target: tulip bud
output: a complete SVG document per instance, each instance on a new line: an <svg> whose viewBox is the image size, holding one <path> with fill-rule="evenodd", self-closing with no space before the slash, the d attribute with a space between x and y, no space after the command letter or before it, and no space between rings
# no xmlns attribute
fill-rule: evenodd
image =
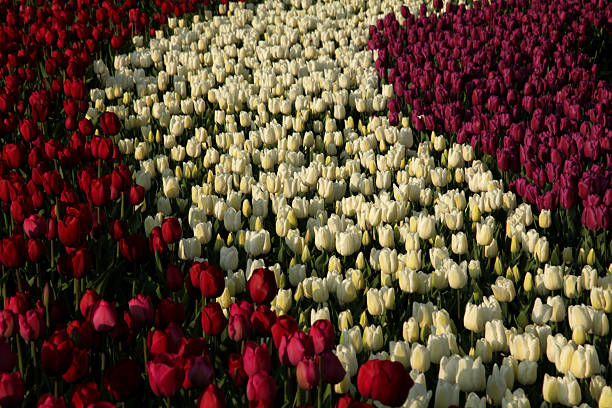
<svg viewBox="0 0 612 408"><path fill-rule="evenodd" d="M51 288L48 282L44 285L42 296L43 305L47 308L49 307L52 295L51 290Z"/></svg>
<svg viewBox="0 0 612 408"><path fill-rule="evenodd" d="M294 294L294 300L297 302L303 297L304 293L302 282L299 282L299 283Z"/></svg>
<svg viewBox="0 0 612 408"><path fill-rule="evenodd" d="M596 258L595 252L593 248L591 248L588 253L586 260L587 260L587 264L592 266L595 262Z"/></svg>
<svg viewBox="0 0 612 408"><path fill-rule="evenodd" d="M541 228L546 229L550 227L551 223L551 211L549 210L542 210L539 216L538 217L538 223Z"/></svg>
<svg viewBox="0 0 612 408"><path fill-rule="evenodd" d="M463 168L456 168L454 172L454 178L456 183L458 184L462 184L465 180L465 173Z"/></svg>
<svg viewBox="0 0 612 408"><path fill-rule="evenodd" d="M567 247L563 249L562 256L564 263L569 264L573 262L573 257L572 248L568 247Z"/></svg>
<svg viewBox="0 0 612 408"><path fill-rule="evenodd" d="M524 281L523 283L523 287L526 292L530 292L533 288L533 278L531 272L527 272L525 275Z"/></svg>
<svg viewBox="0 0 612 408"><path fill-rule="evenodd" d="M356 262L356 266L359 270L363 270L365 267L365 260L364 256L362 252L360 252L357 257Z"/></svg>
<svg viewBox="0 0 612 408"><path fill-rule="evenodd" d="M308 263L311 259L311 256L310 251L308 246L305 246L302 251L301 258L302 263L304 264Z"/></svg>
<svg viewBox="0 0 612 408"><path fill-rule="evenodd" d="M298 222L295 214L293 210L290 210L287 215L287 219L289 223L291 229L293 229L297 227L298 226Z"/></svg>
<svg viewBox="0 0 612 408"><path fill-rule="evenodd" d="M412 316L409 320L403 323L403 337L405 341L412 343L418 341L419 337L419 331L418 322Z"/></svg>
<svg viewBox="0 0 612 408"><path fill-rule="evenodd" d="M369 234L367 230L365 230L362 235L362 246L367 247L370 245L370 238Z"/></svg>
<svg viewBox="0 0 612 408"><path fill-rule="evenodd" d="M252 208L249 200L244 200L242 206L242 212L243 216L247 218L247 219L251 216L252 212Z"/></svg>
<svg viewBox="0 0 612 408"><path fill-rule="evenodd" d="M496 257L496 259L494 265L494 269L498 276L502 274L502 265L501 261L499 257Z"/></svg>
<svg viewBox="0 0 612 408"><path fill-rule="evenodd" d="M366 311L364 310L361 315L359 323L361 327L365 329L365 328L368 324L368 320Z"/></svg>
<svg viewBox="0 0 612 408"><path fill-rule="evenodd" d="M223 292L221 296L218 298L216 300L223 309L228 309L231 305L233 302L228 287L225 287Z"/></svg>
<svg viewBox="0 0 612 408"><path fill-rule="evenodd" d="M308 320L306 315L304 311L303 310L300 314L298 322L299 326L304 327L307 325Z"/></svg>
<svg viewBox="0 0 612 408"><path fill-rule="evenodd" d="M338 318L338 326L341 331L347 330L351 328L353 325L353 320L352 315L350 310L346 310L339 313Z"/></svg>
<svg viewBox="0 0 612 408"><path fill-rule="evenodd" d="M516 235L514 235L512 236L511 245L511 253L517 253L520 249L520 244L518 239Z"/></svg>
<svg viewBox="0 0 612 408"><path fill-rule="evenodd" d="M472 205L470 209L470 216L472 221L475 222L479 221L481 217L481 212L478 206L479 205Z"/></svg>

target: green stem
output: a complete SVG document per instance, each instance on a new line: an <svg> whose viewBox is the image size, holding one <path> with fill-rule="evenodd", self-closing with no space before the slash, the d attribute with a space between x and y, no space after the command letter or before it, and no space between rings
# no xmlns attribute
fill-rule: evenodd
<svg viewBox="0 0 612 408"><path fill-rule="evenodd" d="M145 367L147 365L148 361L148 357L147 340L147 336L145 335L143 335L143 354Z"/></svg>
<svg viewBox="0 0 612 408"><path fill-rule="evenodd" d="M22 282L21 283L20 270L18 269L16 269L16 278L18 290L21 293L23 293Z"/></svg>
<svg viewBox="0 0 612 408"><path fill-rule="evenodd" d="M15 338L17 349L18 359L18 363L19 371L22 376L25 376L25 373L23 369L23 360L21 343L20 336L16 334Z"/></svg>
<svg viewBox="0 0 612 408"><path fill-rule="evenodd" d="M73 281L74 286L75 304L75 310L79 310L80 296L80 279L78 278L74 278Z"/></svg>
<svg viewBox="0 0 612 408"><path fill-rule="evenodd" d="M171 405L171 401L170 397L167 397L166 400L166 407L169 408L173 405Z"/></svg>
<svg viewBox="0 0 612 408"><path fill-rule="evenodd" d="M123 221L124 217L124 208L125 192L122 192L121 194L120 211L120 217Z"/></svg>
<svg viewBox="0 0 612 408"><path fill-rule="evenodd" d="M51 268L54 269L54 240L51 240L50 250L50 254Z"/></svg>
<svg viewBox="0 0 612 408"><path fill-rule="evenodd" d="M106 363L106 355L104 351L102 351L101 354L101 361L100 380L100 389L104 388L103 387L103 382Z"/></svg>
<svg viewBox="0 0 612 408"><path fill-rule="evenodd" d="M37 361L36 346L35 341L30 341L30 349L32 360L32 364L35 369L34 371L37 372L36 367L37 369Z"/></svg>

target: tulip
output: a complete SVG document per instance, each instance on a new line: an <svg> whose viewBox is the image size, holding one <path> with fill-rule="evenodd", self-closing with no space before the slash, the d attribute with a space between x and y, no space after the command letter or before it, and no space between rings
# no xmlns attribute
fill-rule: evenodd
<svg viewBox="0 0 612 408"><path fill-rule="evenodd" d="M436 389L434 407L437 408L447 407L459 404L459 396L460 390L458 384L450 384L443 380L439 380Z"/></svg>
<svg viewBox="0 0 612 408"><path fill-rule="evenodd" d="M226 403L225 398L223 392L215 383L209 385L202 393L198 398L197 405L198 408L226 408Z"/></svg>
<svg viewBox="0 0 612 408"><path fill-rule="evenodd" d="M256 257L260 255L265 254L269 252L271 248L270 239L270 235L268 231L262 229L255 231L246 231L245 243L244 247L246 252L250 255Z"/></svg>
<svg viewBox="0 0 612 408"><path fill-rule="evenodd" d="M319 370L319 366L318 357L316 360L312 358L304 357L297 365L296 375L297 381L299 387L305 390L309 390L315 388L319 384L320 380Z"/></svg>
<svg viewBox="0 0 612 408"><path fill-rule="evenodd" d="M247 396L250 401L261 402L269 404L273 402L276 395L277 388L273 378L269 374L264 371L260 371L253 376L249 378L247 386Z"/></svg>
<svg viewBox="0 0 612 408"><path fill-rule="evenodd" d="M607 408L612 407L612 387L610 386L604 386L602 390L599 399L599 408Z"/></svg>
<svg viewBox="0 0 612 408"><path fill-rule="evenodd" d="M275 274L270 270L266 268L259 268L254 271L248 281L247 286L249 293L254 302L259 303L269 303L276 295L278 291Z"/></svg>
<svg viewBox="0 0 612 408"><path fill-rule="evenodd" d="M45 328L45 323L42 310L35 309L33 310L29 310L22 314L18 314L19 330L20 335L26 340L29 341L38 339L43 333Z"/></svg>
<svg viewBox="0 0 612 408"><path fill-rule="evenodd" d="M187 260L195 259L200 257L201 253L201 243L200 239L196 237L182 239L179 241L178 254L180 259Z"/></svg>
<svg viewBox="0 0 612 408"><path fill-rule="evenodd" d="M383 343L383 339L382 328L379 326L372 325L364 328L363 339L363 344L368 350L373 351L377 351L382 347Z"/></svg>
<svg viewBox="0 0 612 408"><path fill-rule="evenodd" d="M168 398L174 396L178 391L183 383L184 373L181 362L178 358L166 353L162 353L155 356L153 360L147 363L147 372L149 379L149 383L153 392L158 396Z"/></svg>
<svg viewBox="0 0 612 408"><path fill-rule="evenodd" d="M8 406L17 405L23 400L24 394L24 386L20 372L7 373L3 372L0 375L0 404Z"/></svg>
<svg viewBox="0 0 612 408"><path fill-rule="evenodd" d="M369 360L360 367L357 381L360 394L366 398L371 398L389 406L400 406L406 399L409 390L413 383L406 370L400 363L381 360Z"/></svg>
<svg viewBox="0 0 612 408"><path fill-rule="evenodd" d="M244 370L249 377L253 376L261 370L270 371L270 363L271 365L270 355L266 344L258 345L254 342L250 341L246 343L246 345L243 354Z"/></svg>
<svg viewBox="0 0 612 408"><path fill-rule="evenodd" d="M227 320L223 314L220 305L216 302L212 302L205 305L202 311L202 326L203 330L207 335L212 336L217 336L224 330L227 325Z"/></svg>
<svg viewBox="0 0 612 408"><path fill-rule="evenodd" d="M429 349L422 345L417 343L414 343L411 350L410 364L412 368L417 370L423 373L428 371L431 363Z"/></svg>
<svg viewBox="0 0 612 408"><path fill-rule="evenodd" d="M515 295L514 283L510 280L500 276L496 280L495 284L491 286L494 294L497 300L501 302L510 302L514 299Z"/></svg>

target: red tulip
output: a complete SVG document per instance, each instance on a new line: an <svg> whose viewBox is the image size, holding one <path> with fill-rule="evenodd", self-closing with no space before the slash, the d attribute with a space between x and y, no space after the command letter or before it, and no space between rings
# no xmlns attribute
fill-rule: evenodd
<svg viewBox="0 0 612 408"><path fill-rule="evenodd" d="M121 129L121 124L116 114L112 112L105 112L100 116L99 120L102 130L106 135L111 136L118 134Z"/></svg>
<svg viewBox="0 0 612 408"><path fill-rule="evenodd" d="M248 334L250 330L251 326L249 317L243 313L236 313L232 314L230 310L230 318L228 326L228 333L230 338L234 341L239 342L243 340Z"/></svg>
<svg viewBox="0 0 612 408"><path fill-rule="evenodd" d="M199 397L197 403L197 408L225 408L226 406L225 398L222 390L215 384L210 384L206 389Z"/></svg>
<svg viewBox="0 0 612 408"><path fill-rule="evenodd" d="M317 355L325 351L330 351L334 346L334 330L333 326L329 320L324 319L320 319L315 322L310 329L309 334L313 341L315 352Z"/></svg>
<svg viewBox="0 0 612 408"><path fill-rule="evenodd" d="M90 254L87 248L80 248L75 251L71 253L70 258L72 269L72 273L74 278L82 278L85 274L91 270L92 266L92 259Z"/></svg>
<svg viewBox="0 0 612 408"><path fill-rule="evenodd" d="M250 377L262 370L266 371L270 371L271 367L271 361L269 352L266 344L259 345L252 341L248 341L245 346L243 354L243 364L246 374Z"/></svg>
<svg viewBox="0 0 612 408"><path fill-rule="evenodd" d="M157 226L154 227L149 235L149 247L152 252L158 252L161 254L165 253L168 248L167 244L163 239L161 227Z"/></svg>
<svg viewBox="0 0 612 408"><path fill-rule="evenodd" d="M95 330L99 332L106 332L112 330L116 326L117 322L117 314L115 306L102 298L94 307L91 321Z"/></svg>
<svg viewBox="0 0 612 408"><path fill-rule="evenodd" d="M120 192L127 192L130 188L132 184L132 175L129 169L126 165L122 163L115 168L112 173L111 179L112 187Z"/></svg>
<svg viewBox="0 0 612 408"><path fill-rule="evenodd" d="M296 366L305 356L310 358L314 357L314 345L311 337L310 337L300 330L298 330L288 337L287 346L287 350L286 350L288 359L292 366Z"/></svg>
<svg viewBox="0 0 612 408"><path fill-rule="evenodd" d="M199 267L200 268L199 281L199 287L204 297L210 298L214 298L218 297L222 294L225 287L224 273L220 267L206 263L201 263Z"/></svg>
<svg viewBox="0 0 612 408"><path fill-rule="evenodd" d="M67 208L63 218L58 221L58 233L60 241L67 247L78 247L82 245L89 230L87 227L86 216L81 210L73 207Z"/></svg>
<svg viewBox="0 0 612 408"><path fill-rule="evenodd" d="M229 375L237 386L241 386L247 379L248 377L244 369L242 356L238 353L233 353L228 356L228 373Z"/></svg>
<svg viewBox="0 0 612 408"><path fill-rule="evenodd" d="M91 139L91 153L94 159L105 160L109 159L112 155L113 151L113 144L111 139L103 137L96 136Z"/></svg>
<svg viewBox="0 0 612 408"><path fill-rule="evenodd" d="M33 214L23 221L23 225L25 234L30 238L41 238L45 236L46 232L47 224L45 218L38 214Z"/></svg>
<svg viewBox="0 0 612 408"><path fill-rule="evenodd" d="M145 323L149 323L153 322L154 316L154 308L150 297L139 294L128 302L129 309L131 317L136 323L138 327L142 327Z"/></svg>
<svg viewBox="0 0 612 408"><path fill-rule="evenodd" d="M278 317L277 321L272 325L271 330L275 346L279 349L282 338L291 334L298 330L298 325L294 318L288 315L284 315Z"/></svg>
<svg viewBox="0 0 612 408"><path fill-rule="evenodd" d="M320 358L321 370L321 381L332 384L336 384L340 382L345 378L346 372L337 356L333 352L329 351L326 351L321 354Z"/></svg>
<svg viewBox="0 0 612 408"><path fill-rule="evenodd" d="M259 268L254 271L247 284L247 288L252 299L257 303L269 303L276 295L278 290L276 282L276 278L274 272L266 268Z"/></svg>
<svg viewBox="0 0 612 408"><path fill-rule="evenodd" d="M184 367L185 377L183 381L183 389L198 388L205 388L209 386L214 379L214 370L209 360L200 356L192 357L186 360Z"/></svg>
<svg viewBox="0 0 612 408"><path fill-rule="evenodd" d="M8 309L0 310L0 337L4 338L8 338L12 337L15 332L15 319L13 313Z"/></svg>
<svg viewBox="0 0 612 408"><path fill-rule="evenodd" d="M251 401L270 403L274 401L277 389L273 378L265 371L261 371L250 377L247 386L247 398Z"/></svg>
<svg viewBox="0 0 612 408"><path fill-rule="evenodd" d="M385 360L369 360L360 367L357 380L359 392L363 397L377 400L386 405L393 406L399 406L403 404L413 383L406 369L398 362L393 362Z"/></svg>
<svg viewBox="0 0 612 408"><path fill-rule="evenodd" d="M42 310L38 309L27 310L24 314L19 314L19 328L21 336L26 340L29 341L38 339L45 330L45 319Z"/></svg>
<svg viewBox="0 0 612 408"><path fill-rule="evenodd" d="M76 384L73 395L71 401L75 408L85 408L92 404L100 399L101 394L96 383L94 382L90 382L83 384Z"/></svg>
<svg viewBox="0 0 612 408"><path fill-rule="evenodd" d="M17 268L23 265L26 260L27 253L23 236L19 235L15 235L8 238L4 238L0 240L0 262L4 265L10 268Z"/></svg>
<svg viewBox="0 0 612 408"><path fill-rule="evenodd" d="M75 347L72 352L72 360L66 372L61 376L65 381L71 384L75 383L81 380L87 376L89 368L88 354L86 350L80 349Z"/></svg>
<svg viewBox="0 0 612 408"><path fill-rule="evenodd" d="M49 339L43 343L41 354L41 359L43 371L48 375L54 376L64 374L71 364L73 358L72 353L74 346L73 342L68 336L65 330L59 330L54 332Z"/></svg>
<svg viewBox="0 0 612 408"><path fill-rule="evenodd" d="M18 371L11 373L0 373L0 406L11 406L19 404L23 400L24 394L24 387L21 375Z"/></svg>
<svg viewBox="0 0 612 408"><path fill-rule="evenodd" d="M270 309L268 305L260 304L251 316L251 324L253 331L257 336L268 337L271 335L271 329L272 325L276 322L277 318L276 313Z"/></svg>
<svg viewBox="0 0 612 408"><path fill-rule="evenodd" d="M79 307L81 314L84 318L88 318L90 312L99 300L100 298L96 291L93 289L87 289L85 293L82 296L79 305Z"/></svg>
<svg viewBox="0 0 612 408"><path fill-rule="evenodd" d="M184 376L183 366L178 356L164 353L155 356L153 360L147 364L147 372L149 379L149 383L153 392L160 397L172 397L178 392L183 382Z"/></svg>
<svg viewBox="0 0 612 408"><path fill-rule="evenodd" d="M170 330L166 329L167 330L159 330L149 331L147 335L147 347L150 354L154 355L162 353L176 353L178 348L178 344L177 340L173 335L173 334Z"/></svg>
<svg viewBox="0 0 612 408"><path fill-rule="evenodd" d="M298 386L305 390L310 390L314 388L319 384L320 380L318 359L314 359L309 357L304 357L297 365L296 374Z"/></svg>
<svg viewBox="0 0 612 408"><path fill-rule="evenodd" d="M216 336L220 334L227 325L227 320L223 314L222 310L220 306L217 302L211 302L206 304L203 309L201 318L202 322L202 327L205 334L211 336Z"/></svg>
<svg viewBox="0 0 612 408"><path fill-rule="evenodd" d="M67 408L63 397L56 397L50 394L43 394L38 401L37 408Z"/></svg>
<svg viewBox="0 0 612 408"><path fill-rule="evenodd" d="M138 234L132 234L120 239L119 243L120 251L123 257L127 259L128 261L133 263L142 261L147 253L147 244L146 240L142 235Z"/></svg>
<svg viewBox="0 0 612 408"><path fill-rule="evenodd" d="M162 235L166 243L172 243L176 242L182 238L182 229L178 219L174 217L166 218L161 226L162 230Z"/></svg>

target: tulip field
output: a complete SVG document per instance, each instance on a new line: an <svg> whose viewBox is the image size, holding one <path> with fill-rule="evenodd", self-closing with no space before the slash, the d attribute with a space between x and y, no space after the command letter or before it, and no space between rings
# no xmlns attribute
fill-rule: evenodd
<svg viewBox="0 0 612 408"><path fill-rule="evenodd" d="M137 407L259 408L468 407L612 407L612 50L612 3L605 0L246 0L52 0L0 0L0 268L0 407L124 408Z"/></svg>

